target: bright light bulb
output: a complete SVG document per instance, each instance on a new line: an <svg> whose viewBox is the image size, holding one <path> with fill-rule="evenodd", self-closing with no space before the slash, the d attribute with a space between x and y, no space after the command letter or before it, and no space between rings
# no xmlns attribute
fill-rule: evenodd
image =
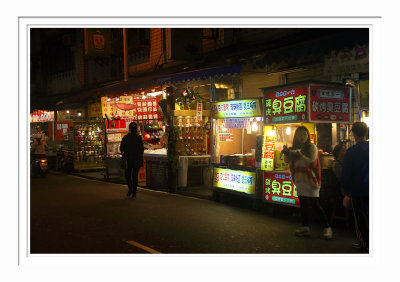
<svg viewBox="0 0 400 282"><path fill-rule="evenodd" d="M71 112L68 110L65 112L68 114Z"/></svg>
<svg viewBox="0 0 400 282"><path fill-rule="evenodd" d="M291 128L289 127L287 127L286 132L287 135L290 135L291 133Z"/></svg>
<svg viewBox="0 0 400 282"><path fill-rule="evenodd" d="M370 118L368 117L364 117L364 122L366 123L367 127L370 127Z"/></svg>
<svg viewBox="0 0 400 282"><path fill-rule="evenodd" d="M272 129L268 131L267 135L273 137L271 136L275 136L275 130Z"/></svg>
<svg viewBox="0 0 400 282"><path fill-rule="evenodd" d="M257 122L253 122L252 125L252 131L258 131L258 126Z"/></svg>

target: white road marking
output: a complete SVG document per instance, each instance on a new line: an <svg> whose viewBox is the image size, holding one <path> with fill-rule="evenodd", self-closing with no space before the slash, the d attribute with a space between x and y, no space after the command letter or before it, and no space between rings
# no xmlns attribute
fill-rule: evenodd
<svg viewBox="0 0 400 282"><path fill-rule="evenodd" d="M149 247L143 245L137 242L130 240L131 241L127 241L125 242L131 245L135 246L150 253L155 254L161 254L161 253Z"/></svg>

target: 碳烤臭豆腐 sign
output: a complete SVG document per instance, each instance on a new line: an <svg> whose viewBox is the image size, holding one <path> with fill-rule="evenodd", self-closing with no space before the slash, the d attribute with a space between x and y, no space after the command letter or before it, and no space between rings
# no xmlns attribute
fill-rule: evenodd
<svg viewBox="0 0 400 282"><path fill-rule="evenodd" d="M263 190L263 197L264 201L275 203L296 206L300 206L299 201L297 193L296 185L294 184L290 173L284 172L264 172Z"/></svg>

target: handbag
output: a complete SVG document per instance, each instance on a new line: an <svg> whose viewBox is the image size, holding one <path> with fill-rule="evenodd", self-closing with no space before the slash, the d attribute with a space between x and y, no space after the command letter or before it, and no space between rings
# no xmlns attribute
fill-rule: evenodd
<svg viewBox="0 0 400 282"><path fill-rule="evenodd" d="M121 169L127 169L128 167L128 161L126 155L127 154L123 154L121 158Z"/></svg>

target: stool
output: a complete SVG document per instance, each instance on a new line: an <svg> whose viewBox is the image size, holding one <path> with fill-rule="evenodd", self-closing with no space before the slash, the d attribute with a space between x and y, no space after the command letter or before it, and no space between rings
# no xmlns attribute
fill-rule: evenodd
<svg viewBox="0 0 400 282"><path fill-rule="evenodd" d="M339 200L339 204L342 204L343 198L344 197L336 197L333 204L331 217L330 220L330 224L332 225L335 219L336 220L344 220L348 228L350 225L350 212L349 208L345 208L345 212L344 216L340 216L336 215L336 213L338 202Z"/></svg>

